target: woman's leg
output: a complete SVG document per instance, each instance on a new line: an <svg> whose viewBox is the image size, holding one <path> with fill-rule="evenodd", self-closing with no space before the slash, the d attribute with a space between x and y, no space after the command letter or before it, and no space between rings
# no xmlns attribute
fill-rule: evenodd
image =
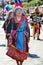
<svg viewBox="0 0 43 65"><path fill-rule="evenodd" d="M37 33L37 40L41 40L39 38L40 33L40 29L39 24L36 25L38 26Z"/></svg>
<svg viewBox="0 0 43 65"><path fill-rule="evenodd" d="M19 61L16 60L17 65L19 65Z"/></svg>
<svg viewBox="0 0 43 65"><path fill-rule="evenodd" d="M33 27L33 39L35 39L35 24Z"/></svg>
<svg viewBox="0 0 43 65"><path fill-rule="evenodd" d="M23 62L20 62L20 65L22 65Z"/></svg>

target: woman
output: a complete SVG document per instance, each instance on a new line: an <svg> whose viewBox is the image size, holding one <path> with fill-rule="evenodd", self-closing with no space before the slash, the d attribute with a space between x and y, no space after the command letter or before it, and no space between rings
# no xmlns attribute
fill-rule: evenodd
<svg viewBox="0 0 43 65"><path fill-rule="evenodd" d="M12 43L15 47L14 52L15 50L14 57L17 63L17 65L22 65L23 62L26 58L27 60L28 54L28 43L30 39L30 31L28 25L26 16L23 16L22 11L22 7L20 6L18 7L16 7L14 13L15 13L12 19L11 20L13 24L12 31L11 30L12 39ZM12 52L13 54L13 51Z"/></svg>
<svg viewBox="0 0 43 65"><path fill-rule="evenodd" d="M17 37L15 38L16 40L16 45L14 42L16 49L17 47L17 51L19 48L20 54L19 52L19 57L17 58L15 58L17 63L17 65L19 65L19 61L20 63L20 65L22 65L22 62L27 58L28 54L28 42L30 39L30 31L28 26L27 19L25 16L22 16L22 9L21 8L17 8L15 11L14 19L13 30L11 31L16 31ZM20 56L23 57L23 54L24 56L26 53L26 57L25 55L24 58L25 59L21 59ZM12 37L14 34L14 32L12 32ZM15 54L16 56L16 53ZM22 55L21 56L21 54L22 54Z"/></svg>

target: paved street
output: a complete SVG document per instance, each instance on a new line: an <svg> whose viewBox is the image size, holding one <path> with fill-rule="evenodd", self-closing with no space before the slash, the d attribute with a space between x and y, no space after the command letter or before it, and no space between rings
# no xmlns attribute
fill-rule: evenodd
<svg viewBox="0 0 43 65"><path fill-rule="evenodd" d="M37 39L33 40L33 38L31 37L29 45L29 54L27 60L24 61L23 65L43 65L43 29L43 25L41 29L40 39L42 39L42 40L35 40ZM2 26L4 22L1 22L0 27L0 65L16 65L16 61L12 59L7 56L6 55L7 50L6 45L6 40L4 31L2 27ZM32 30L31 29L31 31L32 31Z"/></svg>

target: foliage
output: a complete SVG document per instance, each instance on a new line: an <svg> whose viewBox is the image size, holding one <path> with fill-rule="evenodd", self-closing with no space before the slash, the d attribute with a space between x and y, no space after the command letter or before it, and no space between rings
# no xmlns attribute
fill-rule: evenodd
<svg viewBox="0 0 43 65"><path fill-rule="evenodd" d="M34 6L43 4L43 0L30 0L30 2L25 2L23 3L25 7L33 7Z"/></svg>

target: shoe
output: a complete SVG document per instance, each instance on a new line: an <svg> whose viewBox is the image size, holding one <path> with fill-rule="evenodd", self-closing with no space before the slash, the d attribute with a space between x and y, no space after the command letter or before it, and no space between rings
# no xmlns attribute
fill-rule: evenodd
<svg viewBox="0 0 43 65"><path fill-rule="evenodd" d="M37 40L40 40L38 37Z"/></svg>
<svg viewBox="0 0 43 65"><path fill-rule="evenodd" d="M35 37L32 38L35 39Z"/></svg>

